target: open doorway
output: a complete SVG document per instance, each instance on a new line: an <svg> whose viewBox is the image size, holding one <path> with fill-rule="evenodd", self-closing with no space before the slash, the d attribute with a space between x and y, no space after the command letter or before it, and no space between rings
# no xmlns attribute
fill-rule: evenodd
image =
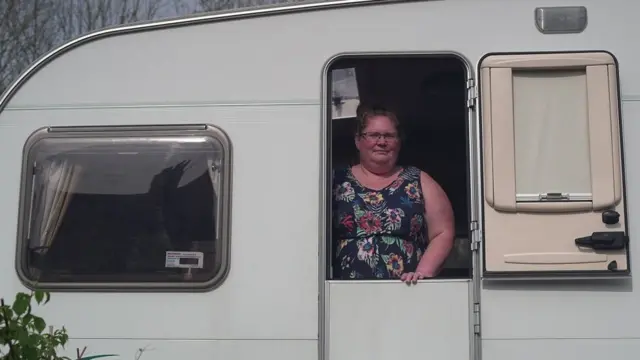
<svg viewBox="0 0 640 360"><path fill-rule="evenodd" d="M472 264L469 236L469 182L467 88L467 68L463 59L454 55L433 55L348 55L335 60L328 68L328 120L330 163L329 170L357 163L358 154L354 142L354 135L356 127L356 110L360 102L382 104L393 109L402 123L405 133L398 161L399 165L413 165L426 172L438 182L448 196L454 210L456 235L454 247L437 278L471 278ZM327 279L333 279L334 239L329 235L327 239ZM329 196L329 212L331 207Z"/></svg>

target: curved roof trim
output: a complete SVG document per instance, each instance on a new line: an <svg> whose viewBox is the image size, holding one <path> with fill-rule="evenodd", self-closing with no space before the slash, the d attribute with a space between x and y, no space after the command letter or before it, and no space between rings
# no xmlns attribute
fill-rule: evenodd
<svg viewBox="0 0 640 360"><path fill-rule="evenodd" d="M99 39L126 34L171 28L229 20L295 13L350 7L403 2L421 1L419 0L335 0L331 1L314 0L283 5L281 4L271 5L192 15L188 16L128 24L105 28L91 32L71 40L48 52L33 63L15 79L0 98L0 112L2 112L14 95L26 81L46 65L63 54L75 48Z"/></svg>

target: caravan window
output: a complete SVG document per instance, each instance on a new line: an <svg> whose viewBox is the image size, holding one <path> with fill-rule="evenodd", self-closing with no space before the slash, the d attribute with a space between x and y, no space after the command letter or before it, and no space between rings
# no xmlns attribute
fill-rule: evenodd
<svg viewBox="0 0 640 360"><path fill-rule="evenodd" d="M109 129L47 129L35 133L27 143L24 164L22 219L20 235L19 273L27 284L41 288L77 287L82 288L210 288L222 281L228 266L228 223L229 142L222 132L214 128L203 126L199 128L163 130Z"/></svg>

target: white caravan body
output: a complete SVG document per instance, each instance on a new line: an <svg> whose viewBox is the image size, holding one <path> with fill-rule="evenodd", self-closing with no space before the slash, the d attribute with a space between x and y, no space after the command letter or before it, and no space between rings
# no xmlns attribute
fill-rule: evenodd
<svg viewBox="0 0 640 360"><path fill-rule="evenodd" d="M90 354L114 353L127 360L144 347L143 359L289 359L293 360L420 359L472 359L509 360L630 358L640 350L640 293L630 270L639 265L634 238L617 250L577 249L573 238L612 228L632 234L635 212L640 206L640 162L621 160L640 150L640 72L640 51L631 37L640 32L640 1L566 0L572 19L559 15L549 22L537 8L557 6L555 1L454 0L405 2L338 0L216 13L101 30L70 42L37 61L2 97L0 119L4 174L0 179L0 209L0 294L9 300L15 293L39 286L21 271L29 194L29 150L36 141L55 138L56 131L77 136L100 133L107 139L133 125L143 132L158 129L210 132L224 154L217 228L222 268L206 288L100 285L51 286L51 302L36 311L55 327L66 326L72 339L68 351L87 346ZM412 287L396 281L343 281L327 279L328 204L330 161L328 68L342 56L412 55L451 54L465 65L468 100L460 105L468 115L469 236L473 257L473 277L425 280ZM519 67L582 69L582 94L591 128L585 144L592 146L587 193L542 195L532 200L517 191L522 184L513 180L518 136L499 136L514 130L513 113L527 111L507 100L521 80L499 82L514 75ZM586 7L588 19L584 31L545 33L535 25L566 29L580 22ZM618 212L618 223L605 226L599 220L605 210ZM565 241L564 245L548 250L521 242L525 237L529 244ZM583 140L578 135L563 138L569 146ZM539 201L557 196L566 202ZM564 101L574 101L571 91Z"/></svg>

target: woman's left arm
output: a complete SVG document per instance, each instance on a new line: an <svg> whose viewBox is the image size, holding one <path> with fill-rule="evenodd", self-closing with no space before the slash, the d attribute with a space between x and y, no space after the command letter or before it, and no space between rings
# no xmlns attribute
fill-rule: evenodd
<svg viewBox="0 0 640 360"><path fill-rule="evenodd" d="M439 184L425 172L421 172L421 186L425 201L426 222L427 224L429 244L418 265L415 273L408 273L403 275L402 280L407 282L436 276L444 262L448 256L453 246L455 234L455 226L452 206L446 194Z"/></svg>

